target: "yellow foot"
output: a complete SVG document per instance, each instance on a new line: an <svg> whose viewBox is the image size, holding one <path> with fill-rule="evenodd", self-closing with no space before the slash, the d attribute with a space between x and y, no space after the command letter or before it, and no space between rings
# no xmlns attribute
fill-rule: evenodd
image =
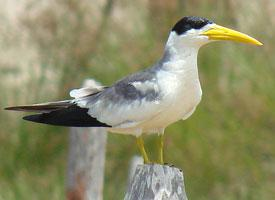
<svg viewBox="0 0 275 200"><path fill-rule="evenodd" d="M158 137L158 153L159 151L158 158L158 163L162 165L164 164L163 153L163 147L164 141L163 143L164 139L164 134L160 134Z"/></svg>
<svg viewBox="0 0 275 200"><path fill-rule="evenodd" d="M144 162L144 164L150 164L151 162L149 159L144 146L144 140L143 142L142 136L138 136L140 137L137 137L137 143L139 150L142 155Z"/></svg>

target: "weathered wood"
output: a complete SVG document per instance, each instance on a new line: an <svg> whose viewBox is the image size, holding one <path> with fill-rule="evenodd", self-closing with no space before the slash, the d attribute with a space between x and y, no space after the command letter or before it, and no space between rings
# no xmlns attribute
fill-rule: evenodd
<svg viewBox="0 0 275 200"><path fill-rule="evenodd" d="M66 190L67 188L67 199L70 200L99 200L103 199L103 186L104 174L105 152L106 141L107 137L106 130L103 128L71 128L69 135L69 155L68 164ZM91 80L85 82L84 87L91 86L96 82Z"/></svg>
<svg viewBox="0 0 275 200"><path fill-rule="evenodd" d="M137 166L142 165L144 162L143 158L140 156L134 155L136 156L133 156L130 162L129 170L128 175L128 186L131 183L135 173Z"/></svg>
<svg viewBox="0 0 275 200"><path fill-rule="evenodd" d="M153 165L139 165L136 170L135 174L131 183L129 186L124 200L187 200L186 192L185 191L183 173L177 168L166 165L151 164Z"/></svg>

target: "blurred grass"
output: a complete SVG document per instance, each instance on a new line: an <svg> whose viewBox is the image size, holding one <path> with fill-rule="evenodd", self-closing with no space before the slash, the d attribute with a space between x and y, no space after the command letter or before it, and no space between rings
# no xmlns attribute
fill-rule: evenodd
<svg viewBox="0 0 275 200"><path fill-rule="evenodd" d="M84 78L92 77L107 85L127 74L151 65L160 57L170 28L176 20L185 15L196 15L208 17L222 25L248 31L266 44L262 49L245 45L228 43L212 44L202 49L199 54L199 68L203 91L203 100L191 118L183 122L177 122L166 130L166 147L165 156L167 161L176 165L184 170L186 186L189 198L201 200L213 199L234 200L273 199L275 195L275 144L275 123L274 56L273 36L275 27L267 11L257 17L257 27L238 22L241 16L235 17L237 10L242 11L235 2L211 0L205 1L151 1L146 4L142 1L131 3L124 1L110 1L102 6L96 4L91 5L85 1L61 1L41 7L39 3L29 0L26 8L29 14L22 14L20 27L28 36L26 41L32 45L36 53L36 62L23 65L20 58L12 65L0 54L1 107L25 103L40 102L66 98L70 89L79 85ZM0 199L64 199L64 189L67 154L67 129L27 123L20 119L21 114L0 111ZM108 139L104 194L105 199L122 199L126 188L127 174L129 160L137 151L134 138L118 135L110 134ZM149 135L146 139L146 144L152 155L156 155L155 137ZM7 48L23 44L13 42L5 44ZM20 33L15 33L6 36L17 38ZM250 12L250 18L254 16Z"/></svg>

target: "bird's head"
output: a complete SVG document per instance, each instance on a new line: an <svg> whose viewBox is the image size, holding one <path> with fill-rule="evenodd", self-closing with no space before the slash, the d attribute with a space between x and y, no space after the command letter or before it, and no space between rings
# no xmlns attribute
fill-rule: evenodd
<svg viewBox="0 0 275 200"><path fill-rule="evenodd" d="M169 38L170 42L179 45L197 46L199 47L212 41L218 41L225 40L234 41L251 44L256 45L262 45L262 43L251 37L247 35L222 26L218 25L211 21L205 18L200 17L188 16L189 17L184 17L175 24L171 31Z"/></svg>

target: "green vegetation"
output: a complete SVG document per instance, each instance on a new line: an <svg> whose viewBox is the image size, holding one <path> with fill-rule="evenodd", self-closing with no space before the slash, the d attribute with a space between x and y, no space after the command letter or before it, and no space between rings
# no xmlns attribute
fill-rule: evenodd
<svg viewBox="0 0 275 200"><path fill-rule="evenodd" d="M83 79L92 77L107 85L127 74L151 65L160 56L170 28L176 20L185 15L197 15L207 17L222 25L234 28L250 34L264 43L262 48L227 42L205 46L199 54L199 69L203 92L203 98L195 113L188 120L175 123L166 130L165 149L165 159L184 170L187 193L190 199L203 200L234 200L273 199L275 195L275 93L274 38L275 31L274 12L266 12L268 2L260 4L255 1L220 1L216 0L200 1L168 1L154 0L147 3L143 1L127 2L122 0L109 1L104 7L84 1L64 1L42 6L34 1L27 0L26 13L20 16L20 27L13 34L9 25L5 26L5 41L1 41L1 47L7 50L7 54L0 53L1 108L10 105L49 101L66 98L70 89L81 85ZM68 129L28 123L20 119L21 114L1 110L0 118L0 199L64 199L65 195L64 189L66 173ZM122 199L126 188L127 177L125 176L131 156L138 153L134 138L121 135L109 134L108 138L104 194L105 199ZM8 49L27 48L30 54L35 52L35 62L25 62L22 54L16 54L7 61ZM146 145L152 156L156 155L155 136L147 136ZM20 30L27 36L22 43Z"/></svg>

